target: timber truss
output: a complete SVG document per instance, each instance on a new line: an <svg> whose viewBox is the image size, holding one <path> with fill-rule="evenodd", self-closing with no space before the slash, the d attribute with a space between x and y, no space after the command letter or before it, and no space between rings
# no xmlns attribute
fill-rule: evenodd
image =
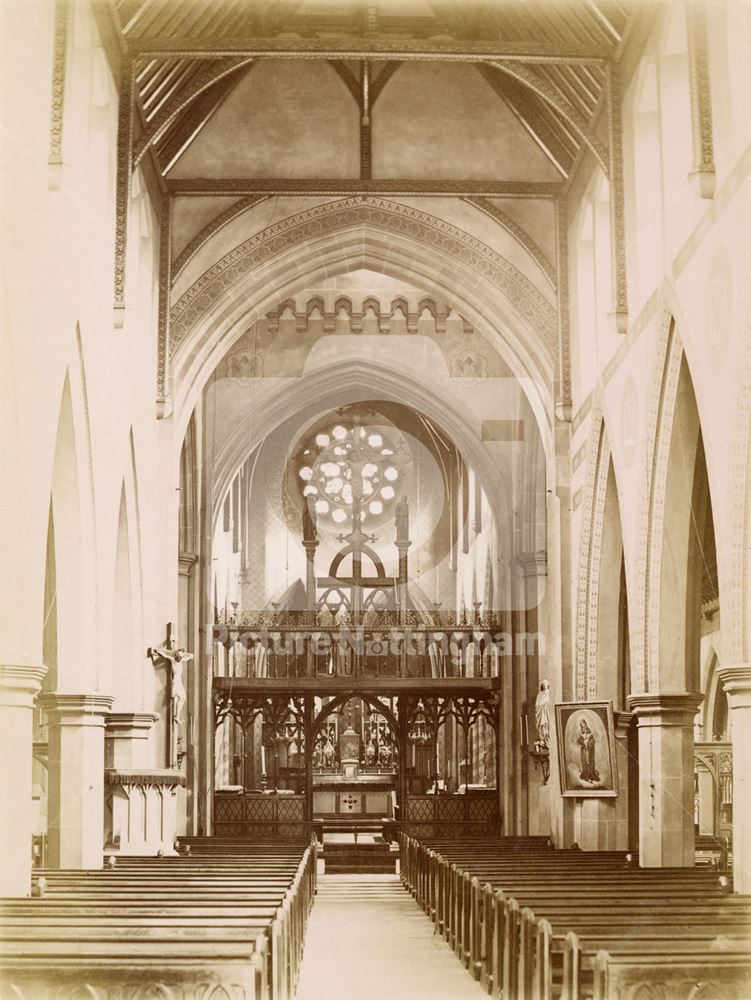
<svg viewBox="0 0 751 1000"><path fill-rule="evenodd" d="M485 201L492 198L554 199L556 205L557 257L554 278L558 289L566 288L566 197L583 157L591 155L610 181L613 309L619 331L626 332L627 309L620 104L621 70L627 45L638 47L656 17L655 6L634 0L574 0L564 8L543 0L507 0L503 5L487 0L431 0L420 15L380 10L378 0L358 0L316 12L299 0L159 0L102 0L94 6L120 92L114 276L115 325L124 321L127 228L134 170L140 166L160 210L160 345L157 378L158 415L169 413L169 315L172 283L181 266L173 257L171 222L174 199L180 196L236 196L244 204L220 209L196 238L205 243L230 218L271 196L421 196L465 199L533 245L533 235ZM343 99L355 103L360 125L360 176L346 182L333 178L172 178L171 172L212 117L260 59L326 60L344 82ZM503 104L509 108L561 177L558 183L468 179L372 178L371 134L381 92L402 63L417 60L475 64ZM567 302L559 295L560 358L559 403L569 403ZM59 0L55 35L58 93L63 87L67 22L65 0ZM62 123L53 114L50 163L60 153ZM697 129L703 129L708 113L697 92ZM701 166L711 162L711 150L701 150Z"/></svg>

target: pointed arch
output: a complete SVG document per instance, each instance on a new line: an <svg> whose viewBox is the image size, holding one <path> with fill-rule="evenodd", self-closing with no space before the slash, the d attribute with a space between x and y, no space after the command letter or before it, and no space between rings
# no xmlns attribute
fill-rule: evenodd
<svg viewBox="0 0 751 1000"><path fill-rule="evenodd" d="M579 552L576 641L576 697L582 700L593 697L596 684L597 614L600 549L607 477L610 458L610 446L603 419L601 405L598 398L593 407L588 453L591 457L586 479Z"/></svg>
<svg viewBox="0 0 751 1000"><path fill-rule="evenodd" d="M633 679L646 691L671 690L699 690L698 627L701 598L700 562L706 562L708 545L714 553L714 529L700 418L687 359L674 317L670 313L665 326L663 364L658 385L653 386L654 429L648 463L649 473L643 555L643 598L640 603L643 626L637 622L632 632L632 649L639 649L639 658L635 666L642 675ZM706 574L716 582L716 558L712 555L713 567L705 566Z"/></svg>
<svg viewBox="0 0 751 1000"><path fill-rule="evenodd" d="M133 710L134 651L135 653L133 622L133 589L131 571L130 535L124 481L121 487L116 530L113 599L114 610L110 632L111 648L111 670L110 689L114 697L113 710L120 712Z"/></svg>
<svg viewBox="0 0 751 1000"><path fill-rule="evenodd" d="M622 675L628 661L628 637L621 634L628 611L621 515L615 467L600 401L594 407L589 445L590 463L585 488L585 495L579 554L576 647L576 696L585 700L600 697L611 698L618 705L629 685Z"/></svg>
<svg viewBox="0 0 751 1000"><path fill-rule="evenodd" d="M87 616L85 612L85 558L81 503L78 474L80 446L76 438L69 376L66 372L61 399L53 464L51 496L51 533L54 540L54 561L57 598L56 690L85 690L90 687L89 679L82 676L84 665L79 654Z"/></svg>
<svg viewBox="0 0 751 1000"><path fill-rule="evenodd" d="M261 318L281 296L293 295L302 288L342 273L364 268L411 281L431 296L447 302L498 349L514 373L522 379L538 419L544 423L545 403L537 398L538 388L552 382L558 348L558 333L553 304L514 265L472 235L418 210L379 197L339 199L307 210L268 227L234 248L194 282L171 307L170 344L159 345L163 357L168 353L174 380L174 409L180 429L185 425L202 389L224 355L254 320Z"/></svg>

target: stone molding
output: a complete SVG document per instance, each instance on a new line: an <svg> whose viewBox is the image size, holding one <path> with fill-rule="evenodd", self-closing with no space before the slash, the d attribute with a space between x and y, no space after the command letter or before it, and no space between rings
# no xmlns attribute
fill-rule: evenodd
<svg viewBox="0 0 751 1000"><path fill-rule="evenodd" d="M524 553L517 556L515 561L521 570L525 579L542 577L546 577L548 573L547 553L543 551L531 553Z"/></svg>
<svg viewBox="0 0 751 1000"><path fill-rule="evenodd" d="M715 174L710 75L710 63L707 37L705 4L699 0L690 0L686 5L686 20L688 44L688 59L692 128L693 165L688 177L697 183L697 193L704 199L713 199L715 188Z"/></svg>
<svg viewBox="0 0 751 1000"><path fill-rule="evenodd" d="M49 724L76 726L105 727L105 718L109 713L114 699L112 695L94 694L72 694L55 692L42 695L39 700L39 705L47 714Z"/></svg>
<svg viewBox="0 0 751 1000"><path fill-rule="evenodd" d="M624 335L628 332L628 309L625 210L625 188L623 164L623 141L621 80L618 66L611 63L605 69L605 90L608 113L608 174L610 189L609 197L611 240L613 313L617 333Z"/></svg>
<svg viewBox="0 0 751 1000"><path fill-rule="evenodd" d="M640 508L634 579L639 581L629 605L629 619L632 677L646 689L659 689L659 594L665 497L671 433L683 347L677 328L677 303L671 287L665 283L661 290L661 304L646 414L644 439L646 443L644 466L649 472L644 478Z"/></svg>
<svg viewBox="0 0 751 1000"><path fill-rule="evenodd" d="M300 247L304 242L356 227L373 227L392 235L405 236L464 264L502 291L520 314L540 335L551 356L558 355L557 311L530 281L511 263L475 237L447 222L411 207L382 198L357 196L333 201L299 213L268 227L236 247L219 260L191 285L172 307L169 351L173 357L192 330L201 325L222 297L246 275L287 251Z"/></svg>
<svg viewBox="0 0 751 1000"><path fill-rule="evenodd" d="M650 693L646 692L628 696L629 708L637 719L639 728L655 727L659 728L674 727L693 727L696 713L705 696L699 692L667 693Z"/></svg>
<svg viewBox="0 0 751 1000"><path fill-rule="evenodd" d="M32 708L48 670L45 665L22 665L0 664L0 707Z"/></svg>
<svg viewBox="0 0 751 1000"><path fill-rule="evenodd" d="M751 548L751 338L748 337L743 368L741 374L735 435L733 489L733 510L730 536L738 540L729 557L730 572L728 576L732 583L723 590L723 625L728 635L730 657L741 662L749 658L749 617L748 610L751 605L748 553Z"/></svg>
<svg viewBox="0 0 751 1000"><path fill-rule="evenodd" d="M260 202L267 200L267 195L249 195L241 198L216 216L208 223L194 236L174 259L171 270L171 279L173 284L190 261L209 240L224 227L252 208Z"/></svg>
<svg viewBox="0 0 751 1000"><path fill-rule="evenodd" d="M592 426L587 451L593 457L588 467L585 487L579 555L576 618L576 684L577 696L582 699L595 697L597 674L598 609L600 558L608 473L611 453L608 437L600 405L598 400L592 416Z"/></svg>
<svg viewBox="0 0 751 1000"><path fill-rule="evenodd" d="M719 667L716 672L728 697L730 709L751 708L751 664L742 664L742 665Z"/></svg>
<svg viewBox="0 0 751 1000"><path fill-rule="evenodd" d="M136 713L112 712L105 718L105 725L106 729L105 738L110 739L119 738L146 739L150 730L159 717L156 713Z"/></svg>
<svg viewBox="0 0 751 1000"><path fill-rule="evenodd" d="M168 789L173 789L186 786L186 776L180 772L170 769L132 769L106 768L105 773L105 782L107 786L130 787L150 787Z"/></svg>

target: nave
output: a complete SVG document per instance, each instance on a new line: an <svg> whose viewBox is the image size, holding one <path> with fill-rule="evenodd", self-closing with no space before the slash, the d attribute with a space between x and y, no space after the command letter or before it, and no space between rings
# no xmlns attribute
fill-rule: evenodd
<svg viewBox="0 0 751 1000"><path fill-rule="evenodd" d="M400 976L405 992L444 986L509 1000L748 1000L748 904L751 892L751 141L751 2L729 0L0 0L4 265L0 288L0 458L12 474L0 477L0 860L3 1000L290 1000L298 982L308 996ZM333 938L351 949L323 969Z"/></svg>
<svg viewBox="0 0 751 1000"><path fill-rule="evenodd" d="M316 901L309 923L305 954L301 966L297 1000L347 1000L355 994L365 1000L479 1000L485 993L466 973L445 942L436 934L396 875L324 875L319 877Z"/></svg>
<svg viewBox="0 0 751 1000"><path fill-rule="evenodd" d="M643 870L630 854L554 849L545 838L415 838L400 834L400 874L325 874L317 842L287 846L193 838L180 843L177 857L113 859L104 871L43 871L35 879L32 899L2 901L0 920L0 996L5 1000L59 1000L91 995L99 1000L144 1000L155 996L244 1000L344 1000L355 987L364 1000L386 997L396 1000L470 1000L487 994L496 1000L609 1000L647 996L663 1000L745 1000L751 989L751 897L732 893L729 881L710 868Z"/></svg>

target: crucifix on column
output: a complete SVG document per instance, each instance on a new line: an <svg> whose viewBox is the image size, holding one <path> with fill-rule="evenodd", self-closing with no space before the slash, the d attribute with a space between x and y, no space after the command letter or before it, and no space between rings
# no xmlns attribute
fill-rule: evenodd
<svg viewBox="0 0 751 1000"><path fill-rule="evenodd" d="M182 725L182 716L187 697L183 674L183 665L193 659L193 654L177 646L177 640L173 636L173 625L168 623L166 629L166 640L164 645L159 647L150 647L146 652L156 667L169 666L167 684L166 765L170 768L178 768L181 756L178 750L178 733Z"/></svg>

